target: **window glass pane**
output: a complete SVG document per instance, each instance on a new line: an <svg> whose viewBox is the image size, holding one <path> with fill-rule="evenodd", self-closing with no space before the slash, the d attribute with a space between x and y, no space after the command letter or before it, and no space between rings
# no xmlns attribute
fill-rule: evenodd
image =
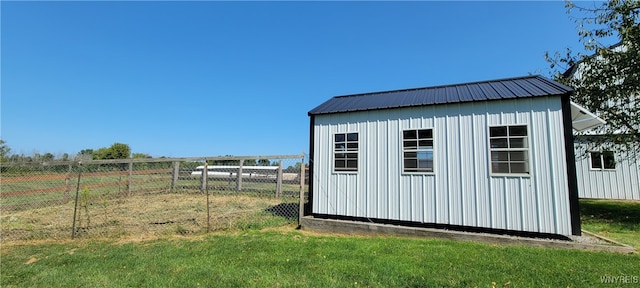
<svg viewBox="0 0 640 288"><path fill-rule="evenodd" d="M433 171L433 161L431 160L419 160L419 168L424 169L429 171Z"/></svg>
<svg viewBox="0 0 640 288"><path fill-rule="evenodd" d="M509 173L509 164L507 163L492 162L492 172L495 173Z"/></svg>
<svg viewBox="0 0 640 288"><path fill-rule="evenodd" d="M528 150L527 125L518 125L514 126L490 127L490 136L491 168L493 173L529 173Z"/></svg>
<svg viewBox="0 0 640 288"><path fill-rule="evenodd" d="M509 160L509 152L503 151L493 151L491 154L491 158L492 162L495 162L500 161L500 162Z"/></svg>
<svg viewBox="0 0 640 288"><path fill-rule="evenodd" d="M404 131L403 132L403 138L406 139L416 139L416 131L414 130L406 130Z"/></svg>
<svg viewBox="0 0 640 288"><path fill-rule="evenodd" d="M490 127L490 137L494 137L507 136L507 127Z"/></svg>
<svg viewBox="0 0 640 288"><path fill-rule="evenodd" d="M508 148L507 139L505 138L498 138L496 139L491 139L490 142L491 148Z"/></svg>
<svg viewBox="0 0 640 288"><path fill-rule="evenodd" d="M335 171L357 171L358 147L358 133L338 133L334 135L334 152L334 167ZM344 152L351 151L348 153Z"/></svg>
<svg viewBox="0 0 640 288"><path fill-rule="evenodd" d="M416 158L417 156L417 152L404 152L404 157L407 158Z"/></svg>
<svg viewBox="0 0 640 288"><path fill-rule="evenodd" d="M602 164L600 154L600 152L591 152L591 167L596 169L600 169L602 168Z"/></svg>
<svg viewBox="0 0 640 288"><path fill-rule="evenodd" d="M603 161L603 165L604 169L615 169L615 164L614 153L611 151L603 151L602 154Z"/></svg>
<svg viewBox="0 0 640 288"><path fill-rule="evenodd" d="M433 140L420 140L419 143L419 147L422 148L432 148L433 146Z"/></svg>
<svg viewBox="0 0 640 288"><path fill-rule="evenodd" d="M407 148L415 148L417 146L417 142L415 140L412 140L408 141L404 141L404 147Z"/></svg>
<svg viewBox="0 0 640 288"><path fill-rule="evenodd" d="M527 136L527 127L525 126L512 126L510 127L509 128L509 135L512 136Z"/></svg>
<svg viewBox="0 0 640 288"><path fill-rule="evenodd" d="M433 172L433 134L432 129L420 129L418 130L409 130L403 131L403 154L404 172Z"/></svg>
<svg viewBox="0 0 640 288"><path fill-rule="evenodd" d="M432 138L432 130L430 129L426 129L422 130L418 130L418 137L421 139L428 139Z"/></svg>
<svg viewBox="0 0 640 288"><path fill-rule="evenodd" d="M511 166L511 173L528 173L528 165L525 163L520 162L518 163L512 163Z"/></svg>
<svg viewBox="0 0 640 288"><path fill-rule="evenodd" d="M509 152L511 161L525 161L527 160L526 153L525 151L517 151L515 152Z"/></svg>
<svg viewBox="0 0 640 288"><path fill-rule="evenodd" d="M417 168L417 160L413 159L405 159L404 162L404 167L412 169Z"/></svg>
<svg viewBox="0 0 640 288"><path fill-rule="evenodd" d="M510 138L509 140L510 144L510 148L527 148L527 143L526 138Z"/></svg>
<svg viewBox="0 0 640 288"><path fill-rule="evenodd" d="M427 159L432 160L433 158L433 152L429 151L419 151L417 154L417 158L420 159Z"/></svg>

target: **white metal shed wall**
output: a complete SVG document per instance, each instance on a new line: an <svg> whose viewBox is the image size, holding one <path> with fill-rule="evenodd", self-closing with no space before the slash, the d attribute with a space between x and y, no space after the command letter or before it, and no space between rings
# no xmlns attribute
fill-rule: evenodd
<svg viewBox="0 0 640 288"><path fill-rule="evenodd" d="M615 169L609 170L591 169L591 161L590 157L581 155L576 155L576 168L579 198L606 199L633 200L640 200L640 157L629 157L617 152L614 157L616 162ZM585 144L575 143L576 149L576 153L580 153L586 149L578 147Z"/></svg>
<svg viewBox="0 0 640 288"><path fill-rule="evenodd" d="M571 235L571 223L561 104L560 97L538 97L521 99L489 101L316 115L314 125L314 163L312 213L321 214L455 225ZM488 126L528 124L529 142L530 176L490 176ZM402 130L432 128L434 133L434 174L402 173ZM333 134L359 132L359 168L357 173L333 172Z"/></svg>

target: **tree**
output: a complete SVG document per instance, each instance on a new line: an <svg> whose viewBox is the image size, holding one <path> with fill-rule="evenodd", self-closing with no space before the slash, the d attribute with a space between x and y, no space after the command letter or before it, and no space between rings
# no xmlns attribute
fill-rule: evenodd
<svg viewBox="0 0 640 288"><path fill-rule="evenodd" d="M284 172L291 173L296 173L300 172L302 164L301 162L296 162L295 166L290 166L285 169ZM307 168L307 165L305 165L305 168Z"/></svg>
<svg viewBox="0 0 640 288"><path fill-rule="evenodd" d="M568 14L576 13L581 16L571 17L579 27L578 34L579 40L589 55L574 54L569 48L564 55L557 52L552 56L547 53L546 58L554 72L555 79L574 88L573 101L594 112L607 123L594 131L601 136L593 138L595 146L610 149L631 151L636 155L640 155L640 57L639 53L640 45L640 0L611 0L593 8L580 7L571 2L566 3ZM607 46L607 42L616 44Z"/></svg>
<svg viewBox="0 0 640 288"><path fill-rule="evenodd" d="M87 159L89 160L93 159L93 155L94 151L93 149L84 149L77 153L77 158L83 159Z"/></svg>
<svg viewBox="0 0 640 288"><path fill-rule="evenodd" d="M51 153L48 152L43 155L41 155L40 160L40 161L45 162L52 162L54 160L55 156Z"/></svg>
<svg viewBox="0 0 640 288"><path fill-rule="evenodd" d="M126 144L118 143L114 143L108 148L101 148L97 150L92 153L94 159L128 159L131 153L130 147Z"/></svg>
<svg viewBox="0 0 640 288"><path fill-rule="evenodd" d="M9 160L10 151L11 151L10 147L8 146L4 140L0 139L0 162L5 162Z"/></svg>
<svg viewBox="0 0 640 288"><path fill-rule="evenodd" d="M153 158L153 157L147 154L143 153L133 153L132 156L133 159L146 159Z"/></svg>

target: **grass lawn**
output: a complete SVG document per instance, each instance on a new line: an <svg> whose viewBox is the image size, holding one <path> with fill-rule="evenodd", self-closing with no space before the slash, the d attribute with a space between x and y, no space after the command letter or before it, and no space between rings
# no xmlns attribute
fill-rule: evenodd
<svg viewBox="0 0 640 288"><path fill-rule="evenodd" d="M625 276L632 280L639 276L640 256L601 252L593 252L514 246L500 246L443 240L388 237L345 237L294 231L292 225L278 231L255 231L184 238L178 237L135 242L95 241L14 245L3 245L1 249L0 286L5 287L269 287L277 286L320 287L590 287L601 285L601 276Z"/></svg>
<svg viewBox="0 0 640 288"><path fill-rule="evenodd" d="M623 243L634 247L640 251L640 201L595 200L590 200L582 199L579 204L580 205L582 229L586 230Z"/></svg>
<svg viewBox="0 0 640 288"><path fill-rule="evenodd" d="M294 230L294 225L264 230L249 230L187 237L175 236L146 240L88 240L59 242L3 243L0 247L0 287L275 287L481 287L635 287L640 284L640 255L516 246L502 246L445 240L392 237L349 237L337 235L324 235ZM597 227L608 232L608 237L638 247L640 232L638 228L638 202L611 201L581 201L585 229L595 232ZM603 284L603 280L615 282Z"/></svg>

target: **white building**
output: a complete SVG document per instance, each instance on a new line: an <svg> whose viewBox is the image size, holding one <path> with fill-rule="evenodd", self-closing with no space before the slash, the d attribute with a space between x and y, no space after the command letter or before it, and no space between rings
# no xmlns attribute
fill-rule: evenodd
<svg viewBox="0 0 640 288"><path fill-rule="evenodd" d="M316 217L497 233L558 237L580 234L580 225L573 140L570 96L571 88L539 76L523 77L453 85L351 95L334 97L309 112L311 125L309 214Z"/></svg>
<svg viewBox="0 0 640 288"><path fill-rule="evenodd" d="M608 133L623 135L629 131L623 127L616 127L604 125L597 129L575 134L576 159L579 198L629 200L640 200L640 155L636 155L632 152L622 151L614 145L607 145L611 142L603 141L601 135ZM582 62L578 62L567 70L562 76L566 78L578 79L581 77L586 64ZM608 48L615 53L627 50L623 44L619 43ZM630 94L628 99L635 99L626 105L637 105L640 100L637 95ZM610 101L606 104L612 107L626 104ZM598 56L589 57L598 61L604 61ZM602 143L605 145L599 145L595 143Z"/></svg>
<svg viewBox="0 0 640 288"><path fill-rule="evenodd" d="M575 136L576 140L576 164L578 189L580 198L599 199L632 200L640 200L640 156L636 155L629 155L622 151L594 149L589 144L591 138L599 136L593 135L591 136Z"/></svg>

